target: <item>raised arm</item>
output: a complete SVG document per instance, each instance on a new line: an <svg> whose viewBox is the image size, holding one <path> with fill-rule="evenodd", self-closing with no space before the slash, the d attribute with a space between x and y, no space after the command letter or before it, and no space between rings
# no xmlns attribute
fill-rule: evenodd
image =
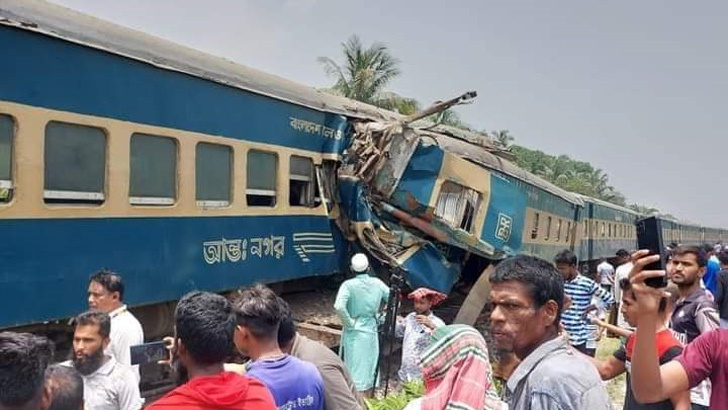
<svg viewBox="0 0 728 410"><path fill-rule="evenodd" d="M633 255L634 267L629 275L639 312L635 346L632 358L632 390L637 400L642 403L653 403L667 399L690 388L686 371L678 361L672 361L660 366L656 343L656 332L660 325L661 318L658 312L660 301L664 296L663 290L649 287L644 282L646 278L665 276L665 271L643 271L644 267L650 263L658 261L661 256L657 255L647 256L650 251L638 251Z"/></svg>
<svg viewBox="0 0 728 410"><path fill-rule="evenodd" d="M669 398L673 406L673 410L691 410L692 408L691 400L690 395L690 390L685 390L674 394Z"/></svg>

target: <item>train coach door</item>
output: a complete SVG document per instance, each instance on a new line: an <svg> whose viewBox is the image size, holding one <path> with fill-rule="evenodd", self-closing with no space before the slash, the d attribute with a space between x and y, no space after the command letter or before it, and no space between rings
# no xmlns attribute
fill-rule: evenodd
<svg viewBox="0 0 728 410"><path fill-rule="evenodd" d="M570 238L569 245L570 250L578 255L580 250L576 248L577 244L577 238L579 230L577 230L581 216L580 207L576 206L574 211L574 215L573 222L571 226ZM580 247L580 242L579 245Z"/></svg>

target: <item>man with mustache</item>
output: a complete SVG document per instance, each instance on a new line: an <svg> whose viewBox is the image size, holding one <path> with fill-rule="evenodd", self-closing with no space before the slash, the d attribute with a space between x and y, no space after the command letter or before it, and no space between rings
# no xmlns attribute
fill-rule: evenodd
<svg viewBox="0 0 728 410"><path fill-rule="evenodd" d="M115 358L104 353L110 342L111 319L108 314L98 311L88 311L76 317L73 341L73 352L72 365L82 376L84 383L84 393L85 407L89 410L139 410L144 403L140 395L136 377L130 366L119 363Z"/></svg>
<svg viewBox="0 0 728 410"><path fill-rule="evenodd" d="M492 305L490 330L498 347L515 353L520 362L506 384L505 397L510 410L536 410L549 409L572 410L605 410L611 408L607 392L594 366L584 357L568 346L568 339L559 335L559 323L564 304L564 278L550 262L530 256L520 255L501 261L490 278L491 288L490 298Z"/></svg>
<svg viewBox="0 0 728 410"><path fill-rule="evenodd" d="M666 268L669 279L677 285L680 296L670 319L670 327L683 345L691 342L701 335L719 328L719 318L715 305L701 285L701 280L704 276L708 262L708 256L704 250L696 246L680 246L673 250L671 259ZM694 410L708 409L710 398L711 387L709 381L705 381L691 390L691 399Z"/></svg>
<svg viewBox="0 0 728 410"><path fill-rule="evenodd" d="M114 357L116 361L126 365L131 365L130 347L144 343L144 334L141 324L129 310L123 301L125 288L121 276L113 271L103 269L90 276L88 287L88 305L90 310L97 310L107 313L111 320L110 343L105 352ZM140 379L139 366L135 364L132 368L138 383Z"/></svg>

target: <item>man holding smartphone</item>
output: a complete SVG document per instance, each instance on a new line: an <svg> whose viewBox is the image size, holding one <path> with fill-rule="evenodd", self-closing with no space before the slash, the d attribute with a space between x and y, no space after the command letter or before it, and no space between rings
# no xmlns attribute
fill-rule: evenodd
<svg viewBox="0 0 728 410"><path fill-rule="evenodd" d="M728 370L728 330L713 330L699 336L686 346L682 354L675 360L659 366L656 344L656 331L662 323L658 312L660 301L664 295L664 290L646 286L645 281L650 278L658 278L665 275L664 271L645 270L646 266L659 260L659 255L649 255L649 251L641 250L634 254L635 265L630 275L630 280L638 308L638 322L634 352L632 358L632 389L638 401L642 403L654 403L665 399L678 392L697 386L704 380L709 379L716 388L712 390L709 402L710 410L728 410ZM668 267L668 277L674 271L674 267Z"/></svg>

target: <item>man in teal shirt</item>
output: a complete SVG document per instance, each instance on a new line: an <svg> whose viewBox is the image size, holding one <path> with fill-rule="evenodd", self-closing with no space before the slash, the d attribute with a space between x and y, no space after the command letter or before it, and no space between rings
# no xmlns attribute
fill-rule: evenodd
<svg viewBox="0 0 728 410"><path fill-rule="evenodd" d="M378 317L382 307L387 303L390 289L379 279L369 275L369 263L366 255L359 253L352 257L351 269L357 276L344 282L339 289L334 306L343 326L341 340L340 355L343 355L344 361L351 374L358 391L366 395L370 395L374 385L374 381L379 352L378 327L379 322Z"/></svg>

